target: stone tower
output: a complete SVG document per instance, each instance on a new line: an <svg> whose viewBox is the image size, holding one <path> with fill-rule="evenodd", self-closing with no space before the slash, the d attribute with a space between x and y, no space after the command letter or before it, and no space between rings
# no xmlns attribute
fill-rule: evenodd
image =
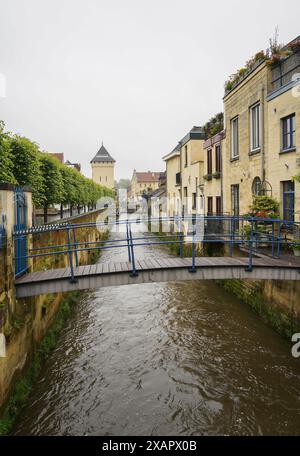
<svg viewBox="0 0 300 456"><path fill-rule="evenodd" d="M92 180L96 183L112 189L114 188L114 174L115 160L111 156L102 143L101 147L95 156L91 161L92 171Z"/></svg>

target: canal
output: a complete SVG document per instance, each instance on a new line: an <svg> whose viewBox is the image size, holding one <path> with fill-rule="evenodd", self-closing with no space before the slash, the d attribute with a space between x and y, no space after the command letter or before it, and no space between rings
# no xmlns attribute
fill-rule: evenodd
<svg viewBox="0 0 300 456"><path fill-rule="evenodd" d="M16 424L13 434L18 435L268 435L300 435L300 361L292 358L290 345L262 322L247 306L214 283L206 282L134 285L94 290L84 294L61 336L58 346L43 369L25 410ZM100 262L127 260L125 249L118 248L103 252ZM137 257L166 257L166 251L154 246L139 247Z"/></svg>

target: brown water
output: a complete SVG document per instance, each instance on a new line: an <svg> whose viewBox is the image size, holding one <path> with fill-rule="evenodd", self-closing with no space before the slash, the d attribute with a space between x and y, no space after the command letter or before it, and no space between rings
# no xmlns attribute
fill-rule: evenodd
<svg viewBox="0 0 300 456"><path fill-rule="evenodd" d="M65 329L58 346L46 365L24 412L16 425L14 434L19 435L241 435L279 434L300 435L300 361L292 358L290 345L269 328L243 303L213 283L206 282L151 284L99 289L85 294ZM127 257L124 248L103 252L101 261L121 261ZM139 247L138 256L166 257L166 252L153 246Z"/></svg>

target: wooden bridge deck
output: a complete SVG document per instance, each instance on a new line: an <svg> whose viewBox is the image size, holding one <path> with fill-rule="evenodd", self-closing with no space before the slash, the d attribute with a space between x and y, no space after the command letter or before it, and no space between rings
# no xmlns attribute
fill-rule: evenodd
<svg viewBox="0 0 300 456"><path fill-rule="evenodd" d="M129 277L133 266L128 262L102 263L76 267L74 273L78 283L70 283L70 268L62 268L25 274L15 281L16 291L18 298L58 292L65 292L111 286L156 282L200 280L241 279L264 280L300 280L300 262L276 259L268 257L258 258L253 258L253 271L248 273L245 269L248 264L248 258L238 258L222 257L206 258L196 258L197 271L193 275L188 271L191 266L191 258L177 258L136 260L136 266L138 273L138 277Z"/></svg>

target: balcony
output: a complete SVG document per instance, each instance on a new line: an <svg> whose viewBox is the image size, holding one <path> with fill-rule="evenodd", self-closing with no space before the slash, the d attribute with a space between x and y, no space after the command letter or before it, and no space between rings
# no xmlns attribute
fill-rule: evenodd
<svg viewBox="0 0 300 456"><path fill-rule="evenodd" d="M285 88L289 88L294 82L293 78L295 74L300 73L300 51L297 51L288 57L284 60L277 63L271 70L271 80L269 86L269 91L268 98L274 96L283 92Z"/></svg>

